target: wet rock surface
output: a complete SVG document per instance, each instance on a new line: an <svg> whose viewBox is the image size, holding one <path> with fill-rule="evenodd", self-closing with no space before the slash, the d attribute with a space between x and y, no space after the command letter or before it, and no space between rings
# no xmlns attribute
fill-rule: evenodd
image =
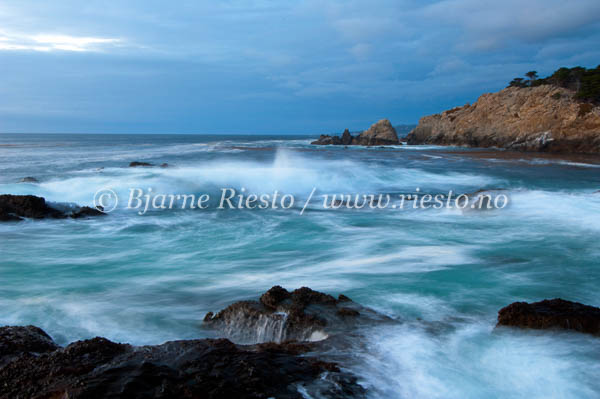
<svg viewBox="0 0 600 399"><path fill-rule="evenodd" d="M266 342L270 341L283 342L290 340L307 341L319 341L335 334L341 333L345 334L361 326L379 322L390 321L390 319L356 303L342 294L338 298L304 287L290 292L279 286L275 286L260 297L259 301L241 301L233 304L216 314L211 313L207 314L204 320L205 326L216 330L236 342L249 343Z"/></svg>
<svg viewBox="0 0 600 399"><path fill-rule="evenodd" d="M353 377L340 372L336 365L309 357L300 356L307 348L273 344L241 347L225 339L211 339L168 342L162 345L137 347L112 342L103 338L75 342L66 347L35 356L30 354L31 348L24 347L20 356L0 368L0 398L71 398L271 398L303 398L298 389L299 385L326 398L362 397L363 391ZM335 377L329 382L321 377L324 373Z"/></svg>
<svg viewBox="0 0 600 399"><path fill-rule="evenodd" d="M0 327L0 399L29 398L68 398L72 399L119 398L282 398L297 399L304 398L306 393L313 397L336 399L347 398L364 398L365 392L354 376L341 370L336 363L315 357L318 346L312 343L291 341L280 343L270 342L252 345L238 345L226 339L205 339L167 342L161 345L136 347L112 342L102 337L73 343L64 348L57 346L47 334L37 327ZM352 302L344 297L336 298L307 289L301 289L290 293L280 287L275 287L263 295L260 303L274 310L286 304L295 309L299 323L313 323L315 316L304 313L307 306L318 304L329 306Z"/></svg>
<svg viewBox="0 0 600 399"><path fill-rule="evenodd" d="M356 136L352 136L347 128L339 138L339 136L321 135L317 140L312 142L313 145L350 145L371 146L394 145L399 145L401 144L395 129L387 119L383 119L374 124L367 130Z"/></svg>
<svg viewBox="0 0 600 399"><path fill-rule="evenodd" d="M589 334L600 335L600 308L586 305L561 299L552 299L533 303L519 302L513 303L499 311L498 316L498 326L508 326L537 329L563 329L576 331Z"/></svg>
<svg viewBox="0 0 600 399"><path fill-rule="evenodd" d="M77 218L106 215L101 210L88 207L76 207L70 211L65 211L49 206L44 198L31 195L15 195L5 194L0 196L0 221L20 221L24 218L37 219L51 218L58 219L63 219L68 217Z"/></svg>
<svg viewBox="0 0 600 399"><path fill-rule="evenodd" d="M26 327L0 327L0 399L31 398L68 398L72 399L119 398L269 398L298 399L308 397L329 399L364 398L366 392L353 375L342 370L341 366L318 353L328 351L321 343L293 341L256 343L251 345L242 345L223 338L175 341L157 345L140 347L112 342L101 337L75 342L61 349L43 330L33 326ZM247 301L237 302L216 315L210 314L205 319L207 324L215 328L234 321L237 330L255 330L257 325L249 322L261 318L276 320L285 313L287 323L283 325L281 337L304 337L316 328L344 330L364 319L380 319L376 313L353 302L342 294L338 298L306 288L288 291L277 285L262 295L259 301Z"/></svg>
<svg viewBox="0 0 600 399"><path fill-rule="evenodd" d="M0 327L0 367L7 363L11 359L18 355L26 353L29 354L38 354L51 352L59 348L49 336L42 330L34 326L8 326L4 327Z"/></svg>

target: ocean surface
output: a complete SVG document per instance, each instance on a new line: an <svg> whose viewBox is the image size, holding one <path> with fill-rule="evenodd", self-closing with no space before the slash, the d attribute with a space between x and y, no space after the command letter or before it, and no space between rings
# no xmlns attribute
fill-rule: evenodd
<svg viewBox="0 0 600 399"><path fill-rule="evenodd" d="M559 297L600 307L600 165L594 161L433 146L402 146L383 148L310 147L310 137L167 135L0 135L0 193L39 195L51 202L91 205L97 189L110 188L125 199L132 187L167 193L218 195L224 186L252 193L288 193L300 202L290 209L195 209L152 210L143 216L118 206L108 217L76 220L42 220L0 224L0 325L39 325L61 344L97 336L135 344L157 344L169 340L209 337L201 322L206 312L219 310L236 300L254 299L275 284L290 289L306 286L335 295L340 293L401 321L397 325L375 327L365 333L365 341L346 354L348 368L359 376L373 398L585 398L600 397L600 346L597 338L575 333L495 329L497 310L515 301L531 301ZM435 209L322 209L310 205L301 216L302 203L315 188L316 194L415 193L418 188L421 193L471 193L484 189L505 192L511 201L503 210ZM169 168L128 168L130 161L170 164ZM25 176L35 177L40 183L18 183Z"/></svg>

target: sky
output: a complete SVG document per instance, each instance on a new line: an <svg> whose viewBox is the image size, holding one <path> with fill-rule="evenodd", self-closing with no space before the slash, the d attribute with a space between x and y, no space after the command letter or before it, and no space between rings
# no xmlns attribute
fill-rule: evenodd
<svg viewBox="0 0 600 399"><path fill-rule="evenodd" d="M600 0L508 0L498 1L476 0L268 0L178 1L132 0L128 1L62 0L45 1L3 0L0 4L0 132L276 134L311 134L363 129L384 117L396 124L416 124L420 117L474 101L483 93L501 90L513 78L533 69L543 77L561 66L596 67L600 62Z"/></svg>

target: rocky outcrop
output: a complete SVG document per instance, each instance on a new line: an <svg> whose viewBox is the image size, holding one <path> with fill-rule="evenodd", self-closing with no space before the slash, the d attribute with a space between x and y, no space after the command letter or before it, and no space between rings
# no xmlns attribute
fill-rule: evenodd
<svg viewBox="0 0 600 399"><path fill-rule="evenodd" d="M0 327L0 367L1 367L19 355L26 354L34 356L44 353L52 352L59 348L49 336L42 330L34 326L7 326L5 327Z"/></svg>
<svg viewBox="0 0 600 399"><path fill-rule="evenodd" d="M328 351L318 343L293 341L256 343L251 345L242 345L226 339L210 339L174 341L158 345L140 347L112 342L102 337L73 343L64 348L58 347L45 332L36 327L0 327L0 399L27 398L68 398L72 399L129 398L208 398L268 398L297 399L309 397L329 399L364 398L366 393L354 376L341 370L336 363L317 355L321 350L325 357ZM290 292L277 285L262 295L259 301L237 302L216 315L208 314L204 323L215 329L228 325L240 330L255 330L258 319L277 320L278 315L286 314L287 323L282 325L280 338L303 338L316 329L335 330L348 332L362 321L386 319L371 310L364 308L342 295L337 298L304 287Z"/></svg>
<svg viewBox="0 0 600 399"><path fill-rule="evenodd" d="M597 335L600 335L600 308L589 306L579 303L568 301L561 299L552 299L534 303L516 302L500 310L498 314L498 326L510 326L537 329L564 329Z"/></svg>
<svg viewBox="0 0 600 399"><path fill-rule="evenodd" d="M401 145L395 130L388 119L383 119L373 125L367 130L356 136L352 136L347 128L341 136L321 135L318 140L310 143L316 145L353 145L370 146L393 145Z"/></svg>
<svg viewBox="0 0 600 399"><path fill-rule="evenodd" d="M442 113L421 118L419 124L407 137L408 144L424 144L453 145L477 147L496 147L524 151L565 152L572 153L600 153L600 106L574 99L575 91L551 85L543 85L538 87L526 88L509 87L496 93L483 94L474 104L455 108Z"/></svg>
<svg viewBox="0 0 600 399"><path fill-rule="evenodd" d="M20 333L16 333L17 343L9 348L16 356L0 367L0 399L29 398L68 398L73 399L140 398L290 398L299 399L304 397L299 390L299 386L317 397L330 398L363 397L364 391L353 377L340 371L336 364L300 355L311 348L296 344L239 346L225 339L211 339L168 342L162 345L137 347L117 343L101 338L75 342L64 348L58 348L43 331L30 327L5 327L0 330L0 344L16 335L11 330L35 329L32 338L21 339Z"/></svg>
<svg viewBox="0 0 600 399"><path fill-rule="evenodd" d="M204 320L206 326L217 330L228 338L240 343L283 342L290 340L307 341L319 341L339 332L345 334L362 325L391 320L379 314L354 302L347 297L342 295L337 298L305 287L290 292L279 286L275 286L261 296L259 301L241 301L233 304L216 314L208 313Z"/></svg>
<svg viewBox="0 0 600 399"><path fill-rule="evenodd" d="M15 195L5 194L0 196L0 221L20 221L24 218L39 219L49 218L62 219L69 217L76 218L106 215L101 210L88 207L77 207L70 211L65 211L57 209L48 205L44 198L31 195Z"/></svg>

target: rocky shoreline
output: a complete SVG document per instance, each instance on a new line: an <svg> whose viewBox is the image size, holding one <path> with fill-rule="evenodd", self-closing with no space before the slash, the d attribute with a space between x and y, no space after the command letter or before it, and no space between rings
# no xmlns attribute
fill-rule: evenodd
<svg viewBox="0 0 600 399"><path fill-rule="evenodd" d="M467 104L438 114L422 117L418 125L407 137L407 143L411 145L430 144L475 147L494 147L522 151L561 153L579 153L600 154L600 105L576 99L576 90L547 84L534 87L509 87L496 93L483 94L473 105Z"/></svg>
<svg viewBox="0 0 600 399"><path fill-rule="evenodd" d="M329 350L345 342L335 338L352 337L357 341L362 338L352 332L361 326L371 326L375 323L398 323L341 295L337 298L305 287L290 292L279 286L274 286L256 301L239 301L216 314L208 313L204 320L204 327L225 334L229 338L173 341L160 345L138 346L116 343L101 337L72 343L64 348L57 345L47 333L34 326L14 326L0 327L0 393L0 399L31 398L210 398L272 398L297 399L309 397L330 398L365 398L367 393L356 376L344 370L342 365L328 359ZM600 309L560 299L554 299L531 304L516 302L498 311L498 326L544 329L562 329L600 335ZM232 339L241 339L248 344L233 343Z"/></svg>

